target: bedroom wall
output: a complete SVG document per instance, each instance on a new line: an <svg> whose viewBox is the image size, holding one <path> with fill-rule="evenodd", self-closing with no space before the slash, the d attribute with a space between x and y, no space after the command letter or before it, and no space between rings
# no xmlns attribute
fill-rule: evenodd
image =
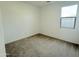
<svg viewBox="0 0 79 59"><path fill-rule="evenodd" d="M5 43L9 43L17 40L23 38L28 37L35 34L40 33L53 37L61 39L67 41L79 44L79 35L78 37L79 33L79 18L78 15L79 17L79 12L78 10L77 15L76 28L74 29L68 29L60 28L60 21L61 7L69 5L79 4L79 2L58 2L51 4L47 6L42 7L40 11L40 8L29 4L27 4L20 2L0 2L0 6L2 7L0 7L2 10L1 9L2 15L3 23L5 38ZM78 9L79 11L79 8Z"/></svg>
<svg viewBox="0 0 79 59"><path fill-rule="evenodd" d="M20 39L31 36L32 35L37 34L39 31L39 19L40 15L39 17L39 11L40 9L38 7L27 4L20 2L0 2L1 7L2 11L3 24L5 37L5 43L9 43L17 40Z"/></svg>
<svg viewBox="0 0 79 59"><path fill-rule="evenodd" d="M70 42L79 44L79 7L78 5L77 17L76 24L76 28L74 29L60 28L60 21L61 9L63 6L67 6L77 4L79 5L79 2L57 2L52 4L51 4L47 6L41 8L41 33L49 36L57 38L62 40L69 41Z"/></svg>
<svg viewBox="0 0 79 59"><path fill-rule="evenodd" d="M1 9L0 10L0 57L5 57L6 56L5 49L4 36L3 26L2 22Z"/></svg>

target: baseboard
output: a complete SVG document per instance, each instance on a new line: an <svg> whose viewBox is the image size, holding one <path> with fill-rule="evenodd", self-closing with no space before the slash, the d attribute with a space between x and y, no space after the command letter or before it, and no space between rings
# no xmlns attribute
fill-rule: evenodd
<svg viewBox="0 0 79 59"><path fill-rule="evenodd" d="M35 33L37 34L33 34L25 37L21 37L9 42L5 43L5 45L10 44L23 39L31 37L39 34L40 33Z"/></svg>
<svg viewBox="0 0 79 59"><path fill-rule="evenodd" d="M53 37L50 36L42 33L38 33L39 35L43 35L47 37L52 38L58 40L69 43L69 44L73 44L77 46L78 44L79 46L79 44L67 41L57 38Z"/></svg>
<svg viewBox="0 0 79 59"><path fill-rule="evenodd" d="M22 38L12 42L7 43L5 44L9 44L20 40L27 38L32 37L36 35L41 35L51 38L58 40L69 43L69 44L73 44L77 46L79 45L79 44L70 42L68 41L63 40L58 38L52 37L48 35L41 33L38 33L31 35L27 37Z"/></svg>

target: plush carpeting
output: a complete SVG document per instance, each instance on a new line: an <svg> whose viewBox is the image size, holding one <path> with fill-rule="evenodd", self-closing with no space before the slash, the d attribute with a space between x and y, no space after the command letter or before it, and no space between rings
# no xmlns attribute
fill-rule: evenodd
<svg viewBox="0 0 79 59"><path fill-rule="evenodd" d="M39 34L41 35L36 35L31 37L20 40L9 44L6 44L6 52L8 57L77 57L78 56L79 58L79 46L77 45L75 45L71 43L66 42L52 38L46 36Z"/></svg>

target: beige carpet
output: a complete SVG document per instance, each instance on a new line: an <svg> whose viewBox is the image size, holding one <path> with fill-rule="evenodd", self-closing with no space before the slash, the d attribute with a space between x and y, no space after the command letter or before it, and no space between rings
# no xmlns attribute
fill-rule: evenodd
<svg viewBox="0 0 79 59"><path fill-rule="evenodd" d="M55 39L42 35L36 35L34 36L20 40L6 45L6 48L7 56L14 57L75 57L79 56L79 46L77 45L76 45L69 43L59 40Z"/></svg>

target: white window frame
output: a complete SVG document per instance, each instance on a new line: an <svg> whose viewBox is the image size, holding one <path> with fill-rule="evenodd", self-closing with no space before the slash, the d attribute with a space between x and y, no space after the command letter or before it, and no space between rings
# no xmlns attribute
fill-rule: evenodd
<svg viewBox="0 0 79 59"><path fill-rule="evenodd" d="M68 28L75 29L76 23L76 16L72 17L74 16L70 16L66 17L68 16L64 17L60 17L60 28ZM70 27L65 26L67 25L63 25L63 23L62 23L64 19L64 18L67 18L68 21L68 17L69 18L73 19L74 17L74 21L73 24L74 24L72 28L72 26ZM77 15L77 11L76 9L76 13ZM78 9L78 4L77 7ZM60 11L62 12L62 10ZM61 13L61 14L62 14L63 13ZM67 19L65 19L65 20L66 20Z"/></svg>

